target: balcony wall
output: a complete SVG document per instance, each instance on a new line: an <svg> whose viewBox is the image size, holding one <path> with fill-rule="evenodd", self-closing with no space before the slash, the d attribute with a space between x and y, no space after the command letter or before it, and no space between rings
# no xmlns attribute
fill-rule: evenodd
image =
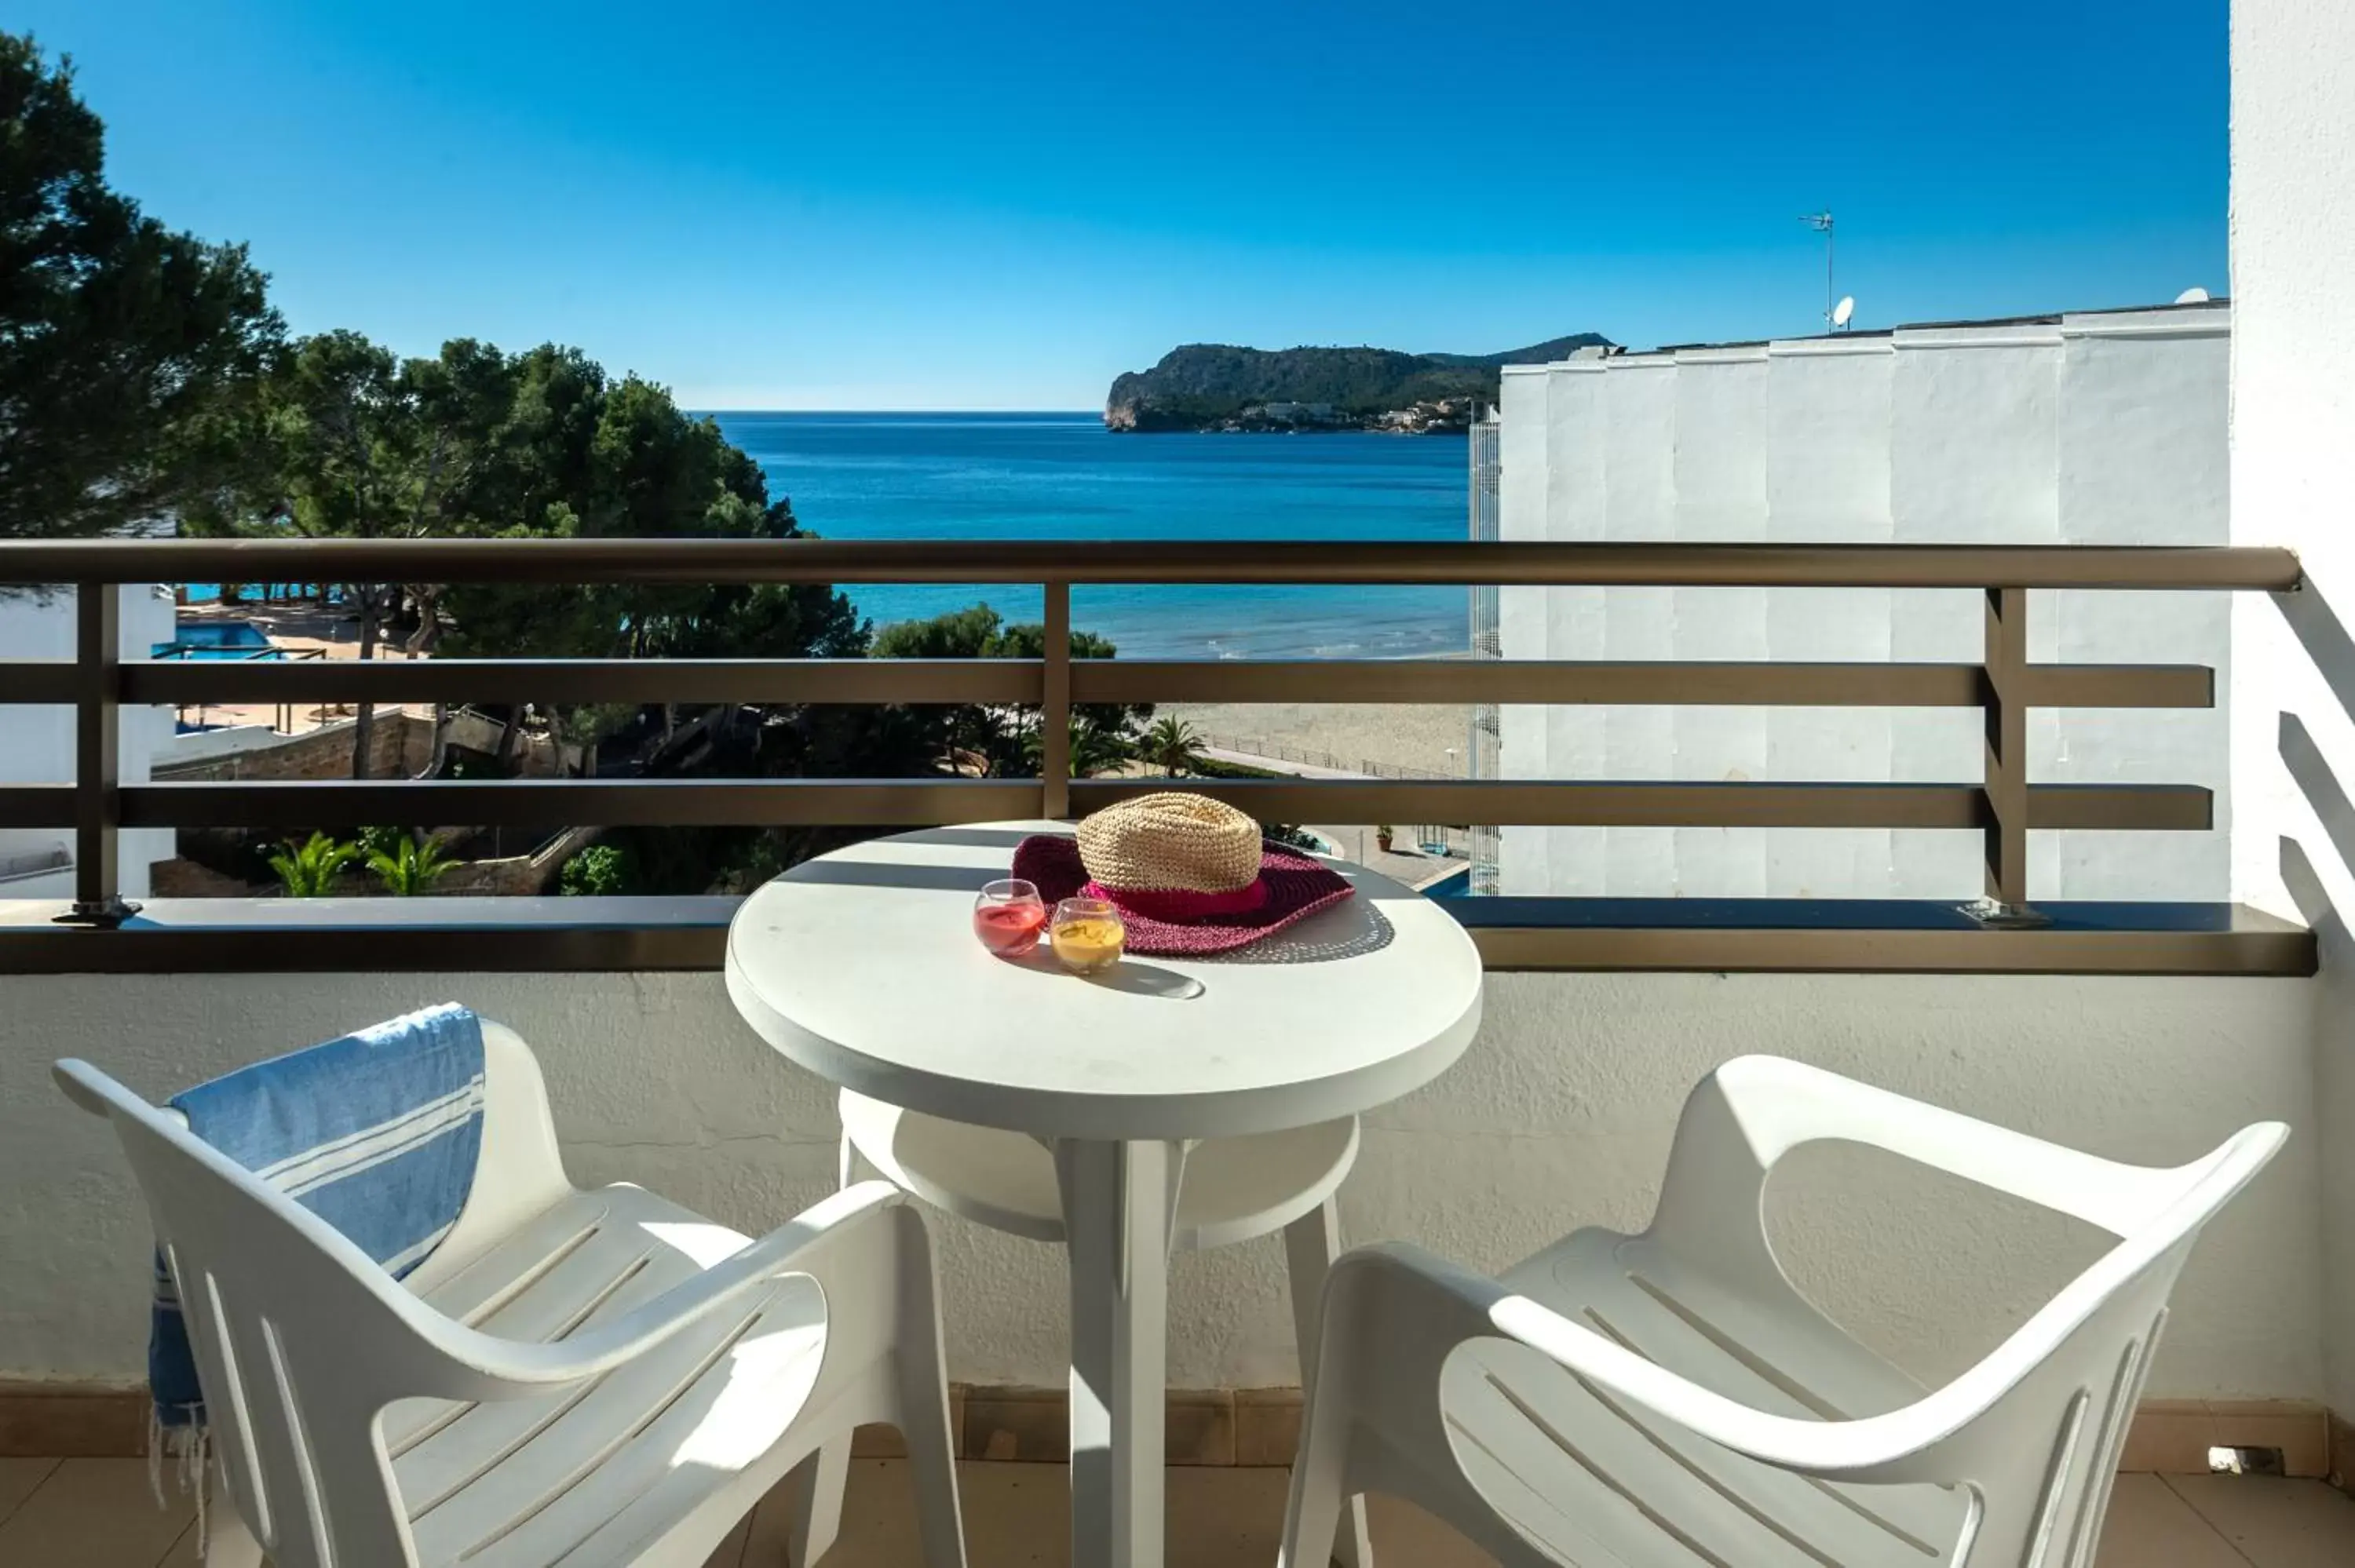
<svg viewBox="0 0 2355 1568"><path fill-rule="evenodd" d="M2120 1158L2158 1162L2187 1160L2251 1118L2286 1117L2302 1136L2209 1236L2186 1276L2151 1391L2155 1395L2318 1398L2323 1386L2318 1150L2310 1121L2313 980L1553 974L1492 976L1485 1027L1465 1059L1434 1086L1374 1116L1343 1209L1352 1236L1412 1238L1484 1267L1504 1265L1582 1222L1640 1225L1652 1200L1682 1094L1713 1062L1749 1049L1784 1053ZM828 1088L771 1054L738 1022L717 975L39 977L0 983L0 1376L135 1382L143 1369L147 1231L120 1155L101 1126L69 1110L46 1081L51 1057L82 1054L153 1097L251 1059L428 1001L455 998L515 1025L539 1049L576 1180L643 1181L747 1229L767 1226L822 1193L833 1180L836 1127ZM1771 1192L1774 1223L1796 1274L1857 1332L1926 1376L1966 1364L2094 1251L2094 1238L2080 1228L1859 1151L1817 1149L1794 1158ZM1066 1317L1056 1251L940 1222L954 1376L984 1383L1060 1384ZM1278 1249L1267 1243L1177 1262L1169 1373L1178 1386L1288 1384L1296 1381Z"/></svg>
<svg viewBox="0 0 2355 1568"><path fill-rule="evenodd" d="M2305 913L2319 935L2327 990L2318 1045L2316 1113L2325 1164L2328 1340L2333 1407L2355 1414L2355 811L2347 801L2355 773L2355 293L2349 290L2349 258L2355 255L2355 10L2339 0L2237 0L2232 8L2233 285L2239 325L2233 369L2232 524L2235 542L2258 537L2299 551L2309 585L2281 603L2288 621L2254 596L2234 607L2233 789L2245 801L2232 836L2236 897ZM2282 769L2285 753L2294 759L2295 782Z"/></svg>

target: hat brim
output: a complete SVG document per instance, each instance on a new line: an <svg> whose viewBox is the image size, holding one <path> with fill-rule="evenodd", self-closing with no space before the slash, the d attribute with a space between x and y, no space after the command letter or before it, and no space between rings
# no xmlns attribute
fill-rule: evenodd
<svg viewBox="0 0 2355 1568"><path fill-rule="evenodd" d="M1254 943L1349 897L1354 890L1346 878L1312 858L1263 841L1260 880L1266 896L1250 911L1207 915L1181 922L1158 918L1124 906L1116 891L1110 897L1121 913L1129 951L1163 956L1209 955L1234 950ZM1015 851L1011 874L1034 884L1048 905L1077 895L1091 882L1075 839L1061 834L1035 834L1023 839Z"/></svg>

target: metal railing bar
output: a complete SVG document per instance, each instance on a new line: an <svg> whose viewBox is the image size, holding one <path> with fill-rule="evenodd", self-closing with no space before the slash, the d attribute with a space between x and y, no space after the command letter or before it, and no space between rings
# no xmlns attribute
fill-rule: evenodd
<svg viewBox="0 0 2355 1568"><path fill-rule="evenodd" d="M123 595L115 584L95 579L77 582L75 609L77 683L75 694L74 902L65 919L103 927L116 925L136 908L122 899L119 874L121 737L119 718Z"/></svg>
<svg viewBox="0 0 2355 1568"><path fill-rule="evenodd" d="M1039 779L781 779L730 781L654 779L177 783L123 787L122 825L131 827L272 827L378 825L934 825L1029 818L1042 810ZM1984 790L1975 783L1711 783L1550 781L1231 780L1186 780L1181 786L1229 801L1265 821L1340 822L1473 821L1524 825L1984 829L1990 819ZM2049 785L2030 787L2027 819L2031 829L2202 831L2212 825L2211 792L2197 785ZM63 827L75 822L72 785L0 787L0 827ZM1167 779L1073 779L1071 807L1082 813L1124 798L1169 788Z"/></svg>
<svg viewBox="0 0 2355 1568"><path fill-rule="evenodd" d="M986 703L1039 705L1044 699L1044 664L1039 660L389 660L124 662L121 666L123 701L170 705L313 702L697 702L940 705ZM1082 703L1215 702L1461 703L1573 705L1955 707L1982 706L1987 694L1979 664L1778 663L1758 662L1381 661L1076 661L1071 662L1071 700ZM2029 665L2022 673L2028 707L2195 709L2213 706L2214 673L2202 665ZM68 661L0 662L0 705L70 704L77 665Z"/></svg>
<svg viewBox="0 0 2355 1568"><path fill-rule="evenodd" d="M1228 801L1265 821L1343 823L1447 821L1508 825L1812 828L1985 829L1990 818L1985 792L1977 784L1893 783L1720 783L1544 781L1188 780L1183 787ZM2212 825L2211 791L2197 786L2041 785L2029 789L2028 820L2030 828L2103 828L2157 831L2201 831ZM1072 784L1073 810L1083 813L1124 798L1169 787L1166 779L1081 779Z"/></svg>
<svg viewBox="0 0 2355 1568"><path fill-rule="evenodd" d="M1072 670L1074 701L1095 703L1474 703L1544 705L1979 707L1988 693L1978 664L1777 663L1757 662L1388 661L1078 661ZM2213 673L2203 666L2045 665L2029 667L2023 680L2030 707L2204 708L2213 705Z"/></svg>
<svg viewBox="0 0 2355 1568"><path fill-rule="evenodd" d="M75 789L72 784L0 785L0 828L61 829L76 826Z"/></svg>
<svg viewBox="0 0 2355 1568"><path fill-rule="evenodd" d="M1682 899L1673 921L1616 909L1617 899L1443 899L1440 906L1466 925L1488 970L1573 970L2311 975L2317 967L2313 932L2248 910L2165 905L2133 906L2109 920L2080 919L2083 906L2053 905L2054 927L2032 931L1982 929L1952 916L1953 905L1920 901L1895 908L1856 900L1856 910L1880 909L1881 918L1859 918L1845 902ZM0 902L0 974L540 971L718 970L723 962L727 926L740 900L720 895L677 902L707 906L701 918L643 918L643 898L565 898L559 913L515 913L515 906L556 905L557 900L457 896L425 899L393 920L385 906L347 904L334 914L289 900L155 900L143 918L102 941L25 919Z"/></svg>
<svg viewBox="0 0 2355 1568"><path fill-rule="evenodd" d="M366 780L176 783L127 787L123 791L123 825L135 827L352 828L383 824L498 826L931 826L1037 817L1041 810L1041 787L1037 779L771 779L728 781L661 779Z"/></svg>
<svg viewBox="0 0 2355 1568"><path fill-rule="evenodd" d="M1042 682L1044 700L1039 721L1040 767L1044 815L1058 818L1069 814L1071 766L1071 725L1073 662L1071 656L1071 617L1069 584L1052 580L1044 585L1043 650L1045 655Z"/></svg>
<svg viewBox="0 0 2355 1568"><path fill-rule="evenodd" d="M0 705L69 705L76 701L80 689L79 664L69 660L0 662Z"/></svg>
<svg viewBox="0 0 2355 1568"><path fill-rule="evenodd" d="M2301 581L2296 554L2279 548L2236 546L1952 546L1258 541L460 540L131 540L0 544L0 583L262 580L557 583L867 582L1505 585L2106 588L2289 590Z"/></svg>
<svg viewBox="0 0 2355 1568"><path fill-rule="evenodd" d="M124 700L179 705L321 701L588 704L591 703L1039 704L1043 696L1042 662L1032 660L339 660L302 662L157 662L123 665Z"/></svg>

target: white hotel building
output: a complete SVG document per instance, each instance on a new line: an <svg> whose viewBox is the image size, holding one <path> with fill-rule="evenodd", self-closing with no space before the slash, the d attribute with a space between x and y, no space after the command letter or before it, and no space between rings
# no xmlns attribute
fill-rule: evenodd
<svg viewBox="0 0 2355 1568"><path fill-rule="evenodd" d="M2230 541L2228 438L2231 306L2222 302L1616 355L1505 369L1501 394L1501 535L1507 540L2194 545ZM2216 830L2206 833L2038 832L2030 855L2033 899L2212 900L2229 896L2227 730L2229 607L2222 595L2036 592L2030 600L2031 660L2206 664L2215 668L2218 707L2205 711L2034 711L2030 770L2038 782L2169 782L2204 785L2216 791ZM1627 780L1974 781L1982 772L1981 715L1973 709L1562 706L1502 711L1503 777ZM1506 659L1978 662L1983 628L1979 594L1954 590L1507 588L1500 592L1501 652ZM1972 898L1983 891L1982 848L1976 832L1689 828L1506 828L1497 889L1507 895Z"/></svg>

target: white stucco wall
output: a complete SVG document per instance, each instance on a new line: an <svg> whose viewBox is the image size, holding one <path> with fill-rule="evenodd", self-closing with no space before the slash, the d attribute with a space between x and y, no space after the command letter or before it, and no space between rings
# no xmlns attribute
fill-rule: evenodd
<svg viewBox="0 0 2355 1568"><path fill-rule="evenodd" d="M0 706L0 784L71 782L75 777L74 715L67 706ZM70 589L39 597L25 593L0 594L0 660L71 660L75 655L75 597ZM172 641L176 613L170 598L150 585L122 587L122 657L146 660L154 644ZM169 708L123 708L120 760L124 782L145 782L153 758L173 739L174 717ZM118 861L123 893L134 898L145 895L151 863L176 853L172 830L127 830L122 836ZM70 831L0 829L0 868L17 856L40 856L50 850L72 851ZM0 881L0 898L59 899L73 896L73 872L69 869Z"/></svg>
<svg viewBox="0 0 2355 1568"><path fill-rule="evenodd" d="M2328 829L2286 776L2278 750L2283 714L2293 714L2342 790L2355 792L2355 653L2342 629L2355 623L2355 8L2339 0L2236 0L2232 9L2232 271L2238 314L2232 379L2232 518L2235 541L2297 548L2312 586L2285 607L2248 599L2236 607L2235 785L2244 810L2233 847L2236 894L2253 903L2302 906L2323 938L2324 969L2317 1051L2316 1121L2322 1143L2329 1400L2341 1414L2355 1413L2355 947L2348 929L2355 916L2355 817L2338 811ZM2283 885L2284 854L2313 869ZM2304 643L2289 635L2286 620L2306 629Z"/></svg>
<svg viewBox="0 0 2355 1568"><path fill-rule="evenodd" d="M2226 387L2230 310L2067 315L2051 323L1903 330L1892 334L1593 358L1507 370L1503 388L1501 531L1506 539L2030 544L2222 543L2228 535ZM1983 613L1976 593L1870 590L1506 588L1500 605L1508 659L1977 662ZM1502 770L1521 778L1958 781L1980 775L1979 715L1967 710L1564 707L1506 713ZM1981 851L1974 834L1859 831L1508 829L1500 867L1504 892L1629 895L1974 897L1982 890ZM2039 782L2199 782L2217 790L2220 825L2230 811L2222 712L2032 714L2030 768ZM2221 595L2033 594L2030 649L2037 660L2227 663L2230 608ZM2202 834L2038 833L2031 844L2031 895L2042 898L2222 898L2230 881L2222 831Z"/></svg>
<svg viewBox="0 0 2355 1568"><path fill-rule="evenodd" d="M1639 1226L1650 1209L1682 1096L1713 1063L1749 1049L1781 1052L2123 1159L2180 1161L2257 1117L2307 1118L2311 982L2295 980L1509 975L1491 978L1485 1026L1461 1064L1429 1089L1369 1118L1362 1157L1341 1198L1353 1238L1412 1238L1486 1269L1508 1264L1582 1223ZM538 1048L576 1180L642 1181L748 1230L771 1226L828 1188L837 1137L831 1090L770 1053L738 1022L717 976L456 976L24 977L0 980L0 1375L136 1381L144 1362L146 1222L111 1134L67 1107L46 1079L52 1057L81 1054L154 1097L249 1060L432 1001L453 997L514 1024ZM1772 1188L1777 1226L1796 1274L1859 1334L1928 1377L1966 1366L2094 1252L2083 1229L1885 1160L1817 1150L1795 1158ZM2152 1390L2159 1395L2317 1396L2318 1383L2316 1139L2306 1135L2216 1226L2185 1276ZM939 1221L953 1374L974 1381L1060 1385L1065 1351L1064 1274L1058 1250ZM1278 1248L1272 1241L1176 1261L1170 1373L1178 1386L1286 1384L1296 1381Z"/></svg>

